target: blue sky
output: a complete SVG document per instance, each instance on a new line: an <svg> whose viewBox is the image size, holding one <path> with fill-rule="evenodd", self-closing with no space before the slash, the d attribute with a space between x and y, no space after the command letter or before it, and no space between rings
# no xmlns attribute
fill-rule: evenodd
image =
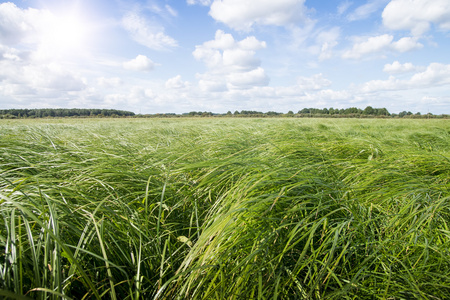
<svg viewBox="0 0 450 300"><path fill-rule="evenodd" d="M367 107L386 108L393 113L404 111L439 114L450 112L450 0L370 0L366 1L332 0L150 0L143 1L101 0L22 0L0 2L0 108L110 108L128 110L138 113L159 113L201 111L223 112L239 110L294 112L306 107L325 108Z"/></svg>

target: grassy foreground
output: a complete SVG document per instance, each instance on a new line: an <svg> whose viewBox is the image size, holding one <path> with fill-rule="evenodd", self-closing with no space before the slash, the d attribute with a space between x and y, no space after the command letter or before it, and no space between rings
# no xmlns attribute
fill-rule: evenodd
<svg viewBox="0 0 450 300"><path fill-rule="evenodd" d="M139 120L110 119L106 120L0 120L0 298L15 299L326 299L450 299L450 122L446 120L219 119Z"/></svg>

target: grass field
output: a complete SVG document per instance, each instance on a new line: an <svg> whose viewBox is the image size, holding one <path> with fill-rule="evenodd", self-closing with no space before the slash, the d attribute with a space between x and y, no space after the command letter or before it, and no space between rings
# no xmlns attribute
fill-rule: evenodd
<svg viewBox="0 0 450 300"><path fill-rule="evenodd" d="M449 120L257 119L204 119L0 120L0 298L13 299L313 299L450 299L450 124Z"/></svg>

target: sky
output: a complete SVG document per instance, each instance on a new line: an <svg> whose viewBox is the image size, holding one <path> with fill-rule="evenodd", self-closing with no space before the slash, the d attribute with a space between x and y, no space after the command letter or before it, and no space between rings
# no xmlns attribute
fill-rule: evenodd
<svg viewBox="0 0 450 300"><path fill-rule="evenodd" d="M439 114L450 114L450 0L444 0L173 0L19 0L0 2L0 108L104 108L125 110L143 114L206 111L222 113L246 110L287 112L310 108L385 107L392 113L404 111Z"/></svg>

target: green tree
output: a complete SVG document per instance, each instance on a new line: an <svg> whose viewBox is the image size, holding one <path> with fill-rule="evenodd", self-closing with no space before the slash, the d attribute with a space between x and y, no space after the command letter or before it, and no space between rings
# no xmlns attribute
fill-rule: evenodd
<svg viewBox="0 0 450 300"><path fill-rule="evenodd" d="M375 109L370 106L368 106L364 109L363 114L366 115L375 115Z"/></svg>

